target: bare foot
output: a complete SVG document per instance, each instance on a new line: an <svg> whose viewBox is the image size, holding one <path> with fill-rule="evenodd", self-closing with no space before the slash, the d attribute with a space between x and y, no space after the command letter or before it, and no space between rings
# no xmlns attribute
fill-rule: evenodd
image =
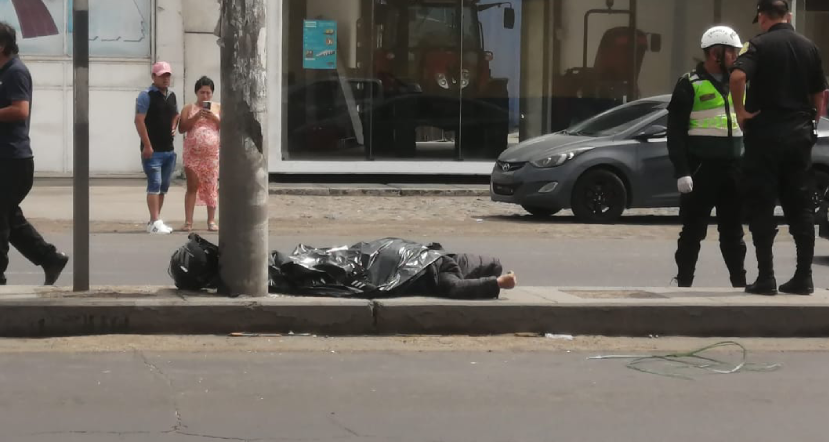
<svg viewBox="0 0 829 442"><path fill-rule="evenodd" d="M497 281L499 286L499 288L509 290L515 288L518 282L517 277L513 272L510 272L505 275L498 277Z"/></svg>

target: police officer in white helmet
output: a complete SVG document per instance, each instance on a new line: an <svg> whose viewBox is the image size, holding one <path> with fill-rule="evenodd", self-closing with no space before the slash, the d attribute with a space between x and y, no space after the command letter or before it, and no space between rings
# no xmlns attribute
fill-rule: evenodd
<svg viewBox="0 0 829 442"><path fill-rule="evenodd" d="M706 59L693 70L681 77L676 86L669 106L668 135L668 149L681 195L680 218L683 225L675 256L678 272L676 278L679 287L688 287L692 285L702 240L706 237L711 211L716 207L720 247L733 287L746 287L746 273L744 265L746 248L741 218L741 206L738 185L742 147L742 133L738 125L729 87L729 71L742 47L739 35L730 27L716 26L703 33L701 44Z"/></svg>

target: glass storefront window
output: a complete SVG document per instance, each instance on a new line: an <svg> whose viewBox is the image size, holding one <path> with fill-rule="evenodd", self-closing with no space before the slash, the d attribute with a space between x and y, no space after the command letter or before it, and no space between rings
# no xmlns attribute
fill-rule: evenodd
<svg viewBox="0 0 829 442"><path fill-rule="evenodd" d="M64 45L66 5L66 0L36 0L29 2L0 1L0 17L18 30L18 34L20 51L25 54L52 56L58 56L64 54Z"/></svg>
<svg viewBox="0 0 829 442"><path fill-rule="evenodd" d="M829 25L829 2L821 0L805 0L797 12L798 15L797 24L799 30L823 50L822 57L824 70L829 80ZM827 105L826 113L829 114L829 101Z"/></svg>
<svg viewBox="0 0 829 442"><path fill-rule="evenodd" d="M752 22L757 0L513 0L506 2L488 0L285 0L283 39L286 89L283 160L491 161L518 142L561 130L584 131L579 124L608 110L641 99L670 94L679 77L695 68L704 56L698 42L704 30L716 25L732 26L746 42L761 31ZM336 41L331 41L337 56L330 55L327 67L311 69L304 68L303 23L309 19L336 22ZM823 0L798 0L798 28L822 47L829 47L829 13ZM587 127L596 133L610 133L617 129L612 120L592 119ZM632 104L623 113L634 113L642 109Z"/></svg>
<svg viewBox="0 0 829 442"><path fill-rule="evenodd" d="M517 16L522 0L502 3L474 0L292 0L283 3L288 26L283 27L287 97L284 159L359 160L492 160L510 144L510 131L518 127L518 84L520 80L520 34ZM337 31L336 56L329 55L329 65L310 68L305 55L325 52L302 46L312 38L302 25L309 20L322 20L335 24Z"/></svg>
<svg viewBox="0 0 829 442"><path fill-rule="evenodd" d="M94 57L126 57L145 58L150 56L150 21L152 9L152 0L89 0L90 32L90 55ZM55 56L71 56L73 51L72 44L73 25L72 20L72 0L36 0L4 1L0 0L0 15L20 32L20 51L26 55Z"/></svg>

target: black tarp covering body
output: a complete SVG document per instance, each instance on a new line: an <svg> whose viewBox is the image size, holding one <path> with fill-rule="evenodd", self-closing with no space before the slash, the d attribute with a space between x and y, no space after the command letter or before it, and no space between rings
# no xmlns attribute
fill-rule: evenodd
<svg viewBox="0 0 829 442"><path fill-rule="evenodd" d="M361 242L349 247L321 248L299 245L289 257L275 251L271 256L269 291L278 293L319 296L377 298L395 296L439 259L445 256L445 252L435 247L396 238L386 238L368 242Z"/></svg>

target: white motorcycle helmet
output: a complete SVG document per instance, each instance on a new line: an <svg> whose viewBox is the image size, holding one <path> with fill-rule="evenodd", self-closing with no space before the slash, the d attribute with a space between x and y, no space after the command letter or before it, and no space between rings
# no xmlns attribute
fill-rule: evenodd
<svg viewBox="0 0 829 442"><path fill-rule="evenodd" d="M706 49L718 45L722 45L737 48L742 48L743 45L737 32L731 28L726 26L717 26L710 29L703 34L701 41L701 48Z"/></svg>

